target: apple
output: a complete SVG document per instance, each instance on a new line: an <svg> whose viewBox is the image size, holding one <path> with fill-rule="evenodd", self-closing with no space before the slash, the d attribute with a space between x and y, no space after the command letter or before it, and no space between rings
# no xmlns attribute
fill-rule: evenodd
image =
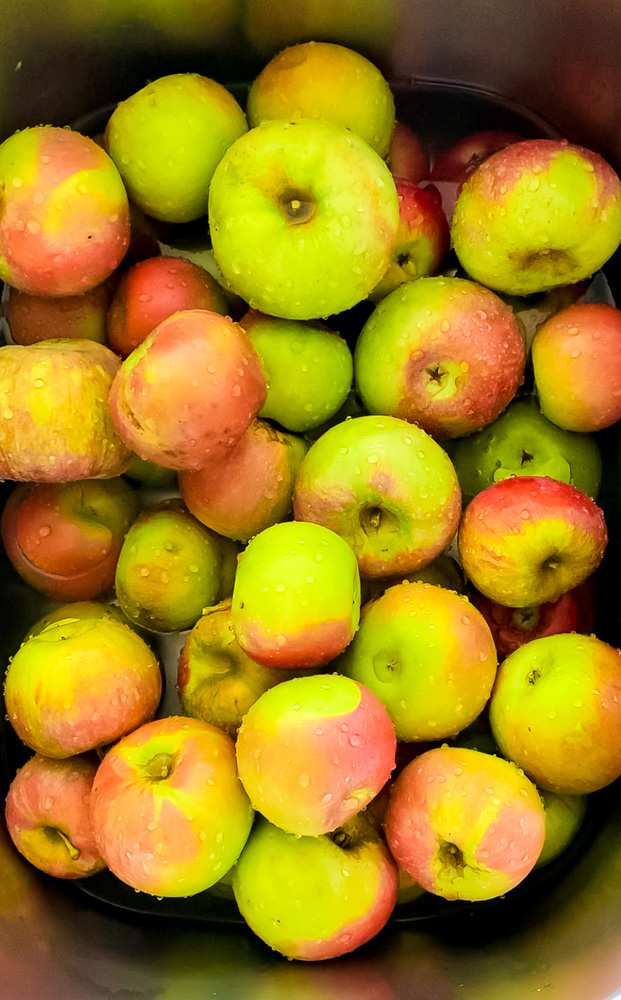
<svg viewBox="0 0 621 1000"><path fill-rule="evenodd" d="M318 319L353 307L370 293L387 269L399 221L398 199L392 175L377 153L353 132L330 122L299 118L267 122L255 127L230 147L215 171L209 193L209 222L215 258L230 288L257 310L288 319Z"/></svg>
<svg viewBox="0 0 621 1000"><path fill-rule="evenodd" d="M52 623L23 643L8 666L4 690L7 715L18 736L34 751L45 756L62 759L108 744L152 718L158 706L162 690L162 677L159 664L151 649L131 628L109 615L96 618L69 618Z"/></svg>
<svg viewBox="0 0 621 1000"><path fill-rule="evenodd" d="M532 870L542 849L545 833L545 813L537 788L512 762L475 750L444 746L426 752L408 764L393 784L385 822L385 830L389 847L399 866L426 890L448 899L485 900L503 895L522 881Z"/></svg>
<svg viewBox="0 0 621 1000"><path fill-rule="evenodd" d="M464 185L458 198L452 224L452 243L461 264L471 277L497 291L520 295L532 294L561 285L573 284L592 275L609 259L621 241L621 182L612 167L598 154L562 140L534 139L510 145L486 159Z"/></svg>
<svg viewBox="0 0 621 1000"><path fill-rule="evenodd" d="M390 86L378 68L361 54L344 46L327 42L310 41L286 48L271 59L263 68L250 87L247 104L248 121L251 128L267 121L292 118L323 119L348 129L363 139L383 158L388 152L395 123L395 104Z"/></svg>
<svg viewBox="0 0 621 1000"><path fill-rule="evenodd" d="M355 552L362 577L382 577L415 571L429 563L447 548L456 532L461 512L461 497L455 471L446 453L423 429L394 417L361 416L343 422L329 429L311 446L301 465L294 492L294 511L296 519L321 524L343 536Z"/></svg>
<svg viewBox="0 0 621 1000"><path fill-rule="evenodd" d="M421 139L404 122L396 121L392 135L387 158L387 162L394 177L403 179L418 184L429 176L429 158L423 146Z"/></svg>
<svg viewBox="0 0 621 1000"><path fill-rule="evenodd" d="M481 163L494 153L516 142L522 141L523 137L513 133L500 130L476 132L461 139L457 143L434 160L433 168L427 175L441 193L443 207L449 222L452 218L456 200L464 184Z"/></svg>
<svg viewBox="0 0 621 1000"><path fill-rule="evenodd" d="M56 607L37 620L28 630L23 641L42 632L50 624L70 619L76 620L108 617L112 617L126 625L131 624L119 606L102 600L82 601L69 602ZM134 629L144 638L148 633L142 634L139 629Z"/></svg>
<svg viewBox="0 0 621 1000"><path fill-rule="evenodd" d="M478 430L496 418L513 398L524 377L525 355L523 340L513 312L492 292L464 278L427 277L407 283L380 302L362 329L354 353L355 382L368 412L395 416L417 424L437 439L460 437Z"/></svg>
<svg viewBox="0 0 621 1000"><path fill-rule="evenodd" d="M466 588L461 569L455 558L450 553L446 552L438 556L431 562L417 570L405 575L371 579L365 578L361 580L361 603L365 604L369 601L379 597L391 587L403 582L418 583L424 583L442 587L460 594L466 594Z"/></svg>
<svg viewBox="0 0 621 1000"><path fill-rule="evenodd" d="M195 73L178 73L156 79L118 105L109 119L105 134L105 144L112 159L116 164L132 201L148 215L169 222L188 222L206 215L209 185L216 166L227 148L247 130L246 118L235 98L218 82Z"/></svg>
<svg viewBox="0 0 621 1000"><path fill-rule="evenodd" d="M234 745L230 737L217 728L199 720L173 716L146 724L119 741L105 756L97 771L91 793L91 820L97 847L114 875L137 890L157 896L175 897L193 895L216 883L235 863L249 835L253 819L253 811L236 773Z"/></svg>
<svg viewBox="0 0 621 1000"><path fill-rule="evenodd" d="M19 770L10 785L6 800L5 813L6 825L12 840L18 850L29 862L48 874L58 877L72 879L92 875L107 867L97 849L90 821L90 793L98 762L85 755L79 755L63 760L55 760L35 754Z"/></svg>
<svg viewBox="0 0 621 1000"><path fill-rule="evenodd" d="M459 526L458 545L463 568L475 587L490 600L514 608L525 608L558 600L561 595L582 583L600 564L607 542L607 530L603 513L591 499L570 485L544 476L515 476L507 480L495 483L475 496L464 512Z"/></svg>
<svg viewBox="0 0 621 1000"><path fill-rule="evenodd" d="M66 128L39 126L16 132L0 145L0 189L4 190L0 210L0 279L30 295L72 296L89 290L104 281L122 261L129 244L129 212L127 195L117 168L105 151L89 138Z"/></svg>
<svg viewBox="0 0 621 1000"><path fill-rule="evenodd" d="M169 492L178 493L178 480L176 471L141 458L134 454L124 475L131 482L136 485L146 487L147 489L162 490Z"/></svg>
<svg viewBox="0 0 621 1000"><path fill-rule="evenodd" d="M532 360L537 394L542 411L549 420L568 431L589 432L597 431L609 426L621 419L621 311L606 303L575 303L547 320L536 333L532 347Z"/></svg>
<svg viewBox="0 0 621 1000"><path fill-rule="evenodd" d="M75 338L92 340L102 344L106 343L106 313L113 294L113 283L109 280L80 295L62 296L48 296L32 295L14 288L10 289L6 306L6 316L12 342L21 345L33 344L42 340Z"/></svg>
<svg viewBox="0 0 621 1000"><path fill-rule="evenodd" d="M504 660L499 669L489 708L490 726L501 752L512 759L543 789L563 794L580 794L592 792L609 784L621 775L621 652L595 637L571 633L541 637L524 644Z"/></svg>
<svg viewBox="0 0 621 1000"><path fill-rule="evenodd" d="M518 319L525 339L527 354L530 354L533 340L538 329L547 319L576 302L583 300L590 293L590 287L593 282L582 281L572 285L557 287L541 293L524 297L509 295L502 295L503 300L510 306ZM600 277L604 274L599 271Z"/></svg>
<svg viewBox="0 0 621 1000"><path fill-rule="evenodd" d="M540 789L540 793L545 811L545 836L544 845L534 868L539 868L548 864L562 854L573 840L581 827L587 808L589 798L585 795L563 795Z"/></svg>

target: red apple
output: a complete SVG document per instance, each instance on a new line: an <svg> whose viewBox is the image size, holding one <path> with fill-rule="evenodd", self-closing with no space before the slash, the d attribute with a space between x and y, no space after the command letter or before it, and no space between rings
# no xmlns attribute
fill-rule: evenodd
<svg viewBox="0 0 621 1000"><path fill-rule="evenodd" d="M472 134L460 140L449 150L438 157L434 162L433 168L428 176L441 193L443 207L449 222L452 217L456 201L463 185L482 162L494 153L514 143L522 141L522 137L516 134L500 130L491 130Z"/></svg>
<svg viewBox="0 0 621 1000"><path fill-rule="evenodd" d="M408 126L401 122L397 121L394 128L387 157L387 161L390 169L395 178L400 178L418 184L429 176L429 158L423 147L421 140Z"/></svg>
<svg viewBox="0 0 621 1000"><path fill-rule="evenodd" d="M7 320L13 342L22 345L32 344L42 340L74 338L92 340L102 344L106 342L106 313L114 291L114 277L83 294L63 297L35 296L14 288L10 290L7 305Z"/></svg>

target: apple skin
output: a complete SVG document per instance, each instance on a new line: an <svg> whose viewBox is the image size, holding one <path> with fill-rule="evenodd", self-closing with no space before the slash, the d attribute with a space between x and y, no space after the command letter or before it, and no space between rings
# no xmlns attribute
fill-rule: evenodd
<svg viewBox="0 0 621 1000"><path fill-rule="evenodd" d="M408 764L393 784L385 822L385 831L389 847L399 866L426 890L448 899L483 900L503 895L522 881L532 870L542 849L545 833L545 813L537 788L511 761L470 749L443 746L426 752Z"/></svg>
<svg viewBox="0 0 621 1000"><path fill-rule="evenodd" d="M0 479L34 482L62 482L92 478L110 478L122 474L129 465L130 453L116 432L108 407L108 394L119 365L119 358L104 346L89 340L59 339L25 346L11 345L0 347L0 437Z"/></svg>
<svg viewBox="0 0 621 1000"><path fill-rule="evenodd" d="M621 182L612 167L598 154L565 141L534 139L510 145L486 159L464 185L457 201L451 232L453 245L462 266L473 279L501 292L526 295L577 282L592 275L608 260L621 241Z"/></svg>
<svg viewBox="0 0 621 1000"><path fill-rule="evenodd" d="M217 728L199 720L174 716L148 723L128 735L108 751L96 774L91 795L91 820L97 845L111 871L124 882L136 889L157 896L180 897L203 891L218 881L236 862L250 832L254 813L236 773L234 745L230 737Z"/></svg>
<svg viewBox="0 0 621 1000"><path fill-rule="evenodd" d="M322 524L343 536L355 552L362 577L382 577L413 572L428 564L448 547L456 531L461 513L461 496L455 471L446 453L424 430L395 417L362 416L341 422L328 430L311 446L301 465L294 493L295 519Z"/></svg>
<svg viewBox="0 0 621 1000"><path fill-rule="evenodd" d="M500 130L492 130L475 133L459 140L455 145L435 159L432 170L426 175L441 193L443 208L449 221L452 219L457 198L464 184L481 163L494 153L516 142L522 141L523 137L513 133Z"/></svg>
<svg viewBox="0 0 621 1000"><path fill-rule="evenodd" d="M553 423L568 431L593 432L610 426L621 419L621 311L606 303L575 303L547 320L536 333L532 347L532 359L536 389L542 411Z"/></svg>
<svg viewBox="0 0 621 1000"><path fill-rule="evenodd" d="M442 553L431 562L420 569L405 575L370 579L361 579L361 601L362 605L381 596L389 588L403 582L418 583L424 583L442 587L460 594L466 594L466 587L460 566L450 553Z"/></svg>
<svg viewBox="0 0 621 1000"><path fill-rule="evenodd" d="M380 833L364 814L360 814L333 834L311 837L299 837L285 832L259 818L233 872L233 888L240 912L252 930L274 950L291 959L315 961L333 958L349 953L369 940L385 926L394 908L398 883L397 868Z"/></svg>
<svg viewBox="0 0 621 1000"><path fill-rule="evenodd" d="M174 469L197 469L206 463L220 461L238 441L265 402L266 386L258 358L245 332L229 318L207 310L184 310L174 314L157 326L121 365L110 390L109 402L113 420L120 436L140 457Z"/></svg>
<svg viewBox="0 0 621 1000"><path fill-rule="evenodd" d="M229 287L253 308L274 316L292 319L318 319L349 309L367 296L386 272L399 222L398 200L394 181L384 161L355 133L329 122L299 118L265 122L248 132L228 150L214 173L209 196L209 216L214 255Z"/></svg>
<svg viewBox="0 0 621 1000"><path fill-rule="evenodd" d="M621 652L595 637L570 633L539 638L523 645L504 660L499 669L489 708L490 725L495 739L502 753L512 759L543 789L564 794L590 793L604 787L621 775Z"/></svg>
<svg viewBox="0 0 621 1000"><path fill-rule="evenodd" d="M387 162L394 177L403 179L417 184L429 177L429 158L423 147L420 138L404 123L397 121L393 132L387 157Z"/></svg>
<svg viewBox="0 0 621 1000"><path fill-rule="evenodd" d="M98 764L97 759L81 754L65 760L54 760L35 753L17 773L10 786L6 800L5 813L7 828L15 846L30 863L50 875L70 879L88 876L104 869L106 865L97 849L90 821L90 792Z"/></svg>
<svg viewBox="0 0 621 1000"><path fill-rule="evenodd" d="M515 477L495 483L477 495L465 509L459 526L458 545L463 568L473 585L487 598L509 607L523 608L558 600L561 595L582 583L600 564L607 542L607 530L603 513L591 499L570 485L548 477L534 476Z"/></svg>
<svg viewBox="0 0 621 1000"><path fill-rule="evenodd" d="M88 339L102 344L106 344L106 315L113 293L113 281L109 280L80 295L66 296L34 296L14 288L10 289L7 305L7 321L12 341L16 344L25 345L52 339Z"/></svg>
<svg viewBox="0 0 621 1000"><path fill-rule="evenodd" d="M130 227L127 195L117 168L104 150L89 138L65 128L39 126L18 131L0 144L0 186L4 193L0 213L0 279L29 294L69 296L85 292L104 281L120 264L128 248Z"/></svg>
<svg viewBox="0 0 621 1000"><path fill-rule="evenodd" d="M4 693L8 717L19 737L36 752L45 756L62 759L108 744L152 718L158 706L162 690L162 677L159 664L150 648L133 630L110 615L97 618L67 619L50 624L42 632L27 639L12 659L6 674Z"/></svg>
<svg viewBox="0 0 621 1000"><path fill-rule="evenodd" d="M5 550L14 567L25 581L56 602L88 601L113 585L116 565L125 534L138 514L139 504L137 496L128 483L119 477L106 480L84 480L62 484L56 483L20 484L11 493L2 512L0 531Z"/></svg>
<svg viewBox="0 0 621 1000"><path fill-rule="evenodd" d="M363 402L370 413L388 414L417 424L437 439L460 437L478 430L496 418L513 398L524 377L525 351L520 329L512 311L492 292L466 279L445 277L424 277L402 286L380 302L360 333L354 353L355 381Z"/></svg>
<svg viewBox="0 0 621 1000"><path fill-rule="evenodd" d="M576 835L583 821L588 805L588 797L584 795L563 795L539 789L540 795L545 809L546 825L544 845L534 868L540 868L554 860L565 851Z"/></svg>
<svg viewBox="0 0 621 1000"><path fill-rule="evenodd" d="M236 749L239 776L255 809L276 826L296 835L316 836L336 830L368 805L387 782L395 765L396 740L393 726L386 710L377 697L362 684L338 674L313 674L285 681L265 691L249 709L239 730Z"/></svg>

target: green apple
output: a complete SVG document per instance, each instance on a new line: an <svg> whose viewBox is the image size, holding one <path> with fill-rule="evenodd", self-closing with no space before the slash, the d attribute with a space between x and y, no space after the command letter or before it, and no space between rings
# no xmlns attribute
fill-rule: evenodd
<svg viewBox="0 0 621 1000"><path fill-rule="evenodd" d="M539 789L545 811L545 838L543 848L534 868L542 867L554 860L565 850L573 840L581 826L586 812L588 801L588 795L562 795L550 791Z"/></svg>

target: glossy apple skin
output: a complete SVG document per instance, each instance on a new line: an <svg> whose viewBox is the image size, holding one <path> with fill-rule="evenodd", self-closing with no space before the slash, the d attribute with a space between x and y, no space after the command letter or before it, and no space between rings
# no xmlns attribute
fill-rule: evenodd
<svg viewBox="0 0 621 1000"><path fill-rule="evenodd" d="M87 601L97 596L113 584L116 565L125 534L138 514L139 504L137 496L125 479L115 478L107 480L83 480L79 482L60 484L55 483L21 484L14 489L3 508L0 530L5 550L14 567L27 582L55 601Z"/></svg>
<svg viewBox="0 0 621 1000"><path fill-rule="evenodd" d="M7 828L15 846L30 863L50 875L70 879L88 876L104 869L106 865L97 848L90 821L90 793L98 763L96 758L80 755L64 760L55 760L35 754L17 773L10 786L6 800L5 813Z"/></svg>
<svg viewBox="0 0 621 1000"><path fill-rule="evenodd" d="M536 389L542 411L553 423L568 431L593 432L610 426L621 418L621 311L605 303L576 303L547 320L536 333L532 348L532 358Z"/></svg>
<svg viewBox="0 0 621 1000"><path fill-rule="evenodd" d="M397 121L393 132L387 157L389 167L395 178L399 178L418 184L429 176L429 158L423 147L420 138L404 123Z"/></svg>
<svg viewBox="0 0 621 1000"><path fill-rule="evenodd" d="M314 837L335 830L368 805L388 780L395 765L396 742L394 729L385 708L373 693L355 681L337 674L314 674L286 681L264 692L245 715L239 731L236 748L239 775L254 807L271 822L290 833Z"/></svg>
<svg viewBox="0 0 621 1000"><path fill-rule="evenodd" d="M524 343L514 315L498 296L471 281L459 278L427 277L406 284L379 303L359 335L354 354L355 382L364 403L370 413L387 414L416 423L437 439L460 437L478 430L496 418L512 399L523 380L525 361Z"/></svg>
<svg viewBox="0 0 621 1000"><path fill-rule="evenodd" d="M113 293L113 282L107 281L80 295L66 296L35 296L11 287L7 307L7 320L13 342L25 346L42 340L75 338L92 340L102 344L106 344L106 315Z"/></svg>
<svg viewBox="0 0 621 1000"><path fill-rule="evenodd" d="M491 632L484 618L467 598L438 586L405 582L392 587L380 597L364 606L359 629L352 642L336 663L337 669L370 689L387 709L398 740L413 741L438 740L455 735L476 719L483 710L490 695L496 674L497 657Z"/></svg>
<svg viewBox="0 0 621 1000"><path fill-rule="evenodd" d="M545 833L545 812L535 785L510 761L474 750L443 746L426 752L406 766L394 783L386 815L385 828L388 845L399 866L426 890L449 899L484 900L502 895L520 883L532 870L542 849Z"/></svg>
<svg viewBox="0 0 621 1000"><path fill-rule="evenodd" d="M0 215L0 278L20 290L35 295L73 295L88 291L106 279L122 261L129 244L129 211L126 191L114 163L94 141L68 129L40 125L17 132L0 144L0 186L5 190Z"/></svg>
<svg viewBox="0 0 621 1000"><path fill-rule="evenodd" d="M481 163L491 155L511 144L521 141L523 137L516 134L499 130L491 130L472 134L460 140L446 152L436 158L428 177L441 193L443 208L449 221L452 219L457 198L464 184Z"/></svg>
<svg viewBox="0 0 621 1000"><path fill-rule="evenodd" d="M253 811L236 773L234 744L220 729L198 720L175 716L146 724L128 735L108 751L96 774L91 795L91 820L98 847L113 874L135 889L157 896L177 897L191 895L204 890L219 880L235 864L252 827Z"/></svg>
<svg viewBox="0 0 621 1000"><path fill-rule="evenodd" d="M609 784L621 774L621 653L595 637L571 633L544 637L525 644L504 660L499 669L489 708L491 729L501 751L515 761L541 788L563 794L580 794L595 791Z"/></svg>
<svg viewBox="0 0 621 1000"><path fill-rule="evenodd" d="M0 479L34 482L63 482L91 478L109 478L123 474L130 462L130 452L117 434L108 407L108 394L119 365L119 358L104 346L91 341L63 339L24 346L8 345L0 348Z"/></svg>
<svg viewBox="0 0 621 1000"><path fill-rule="evenodd" d="M41 632L25 641L15 655L6 673L5 698L8 717L19 737L37 753L54 758L64 758L108 744L152 718L160 701L162 686L160 666L152 651L132 629L111 616L97 618L68 619L50 624Z"/></svg>
<svg viewBox="0 0 621 1000"><path fill-rule="evenodd" d="M544 845L534 868L539 868L550 863L563 853L571 843L580 829L588 807L588 797L584 795L563 795L539 789L546 816L546 829Z"/></svg>
<svg viewBox="0 0 621 1000"><path fill-rule="evenodd" d="M319 523L343 536L355 552L362 577L382 577L414 571L426 565L447 548L455 534L461 513L461 496L455 471L446 453L424 430L395 417L362 416L341 422L328 430L311 446L301 465L294 493L295 519Z"/></svg>
<svg viewBox="0 0 621 1000"><path fill-rule="evenodd" d="M113 382L109 399L112 418L121 437L140 457L174 469L196 469L208 462L220 461L239 440L265 401L266 385L258 358L245 332L229 318L208 310L186 310L174 314L159 325L124 361Z"/></svg>
<svg viewBox="0 0 621 1000"><path fill-rule="evenodd" d="M582 583L600 565L607 543L607 530L603 512L591 499L570 485L547 477L526 476L512 478L492 485L477 495L464 511L459 527L458 544L463 567L474 586L489 599L512 608L523 608L558 600L561 595Z"/></svg>
<svg viewBox="0 0 621 1000"><path fill-rule="evenodd" d="M361 580L361 604L365 604L370 600L378 598L390 588L404 582L417 583L424 583L442 587L460 594L466 594L466 587L461 569L456 560L448 553L444 553L420 569L405 575L371 579L367 578Z"/></svg>
<svg viewBox="0 0 621 1000"><path fill-rule="evenodd" d="M261 818L257 821L233 873L233 888L240 912L252 930L273 949L289 958L310 961L334 958L348 953L371 939L387 922L395 906L398 881L397 869L382 837L364 814L360 814L332 835L299 837L285 832Z"/></svg>
<svg viewBox="0 0 621 1000"><path fill-rule="evenodd" d="M513 144L485 159L464 186L457 201L451 232L453 245L462 266L473 279L501 292L526 295L577 282L594 274L616 250L621 239L621 182L612 167L598 154L565 141L538 139Z"/></svg>

